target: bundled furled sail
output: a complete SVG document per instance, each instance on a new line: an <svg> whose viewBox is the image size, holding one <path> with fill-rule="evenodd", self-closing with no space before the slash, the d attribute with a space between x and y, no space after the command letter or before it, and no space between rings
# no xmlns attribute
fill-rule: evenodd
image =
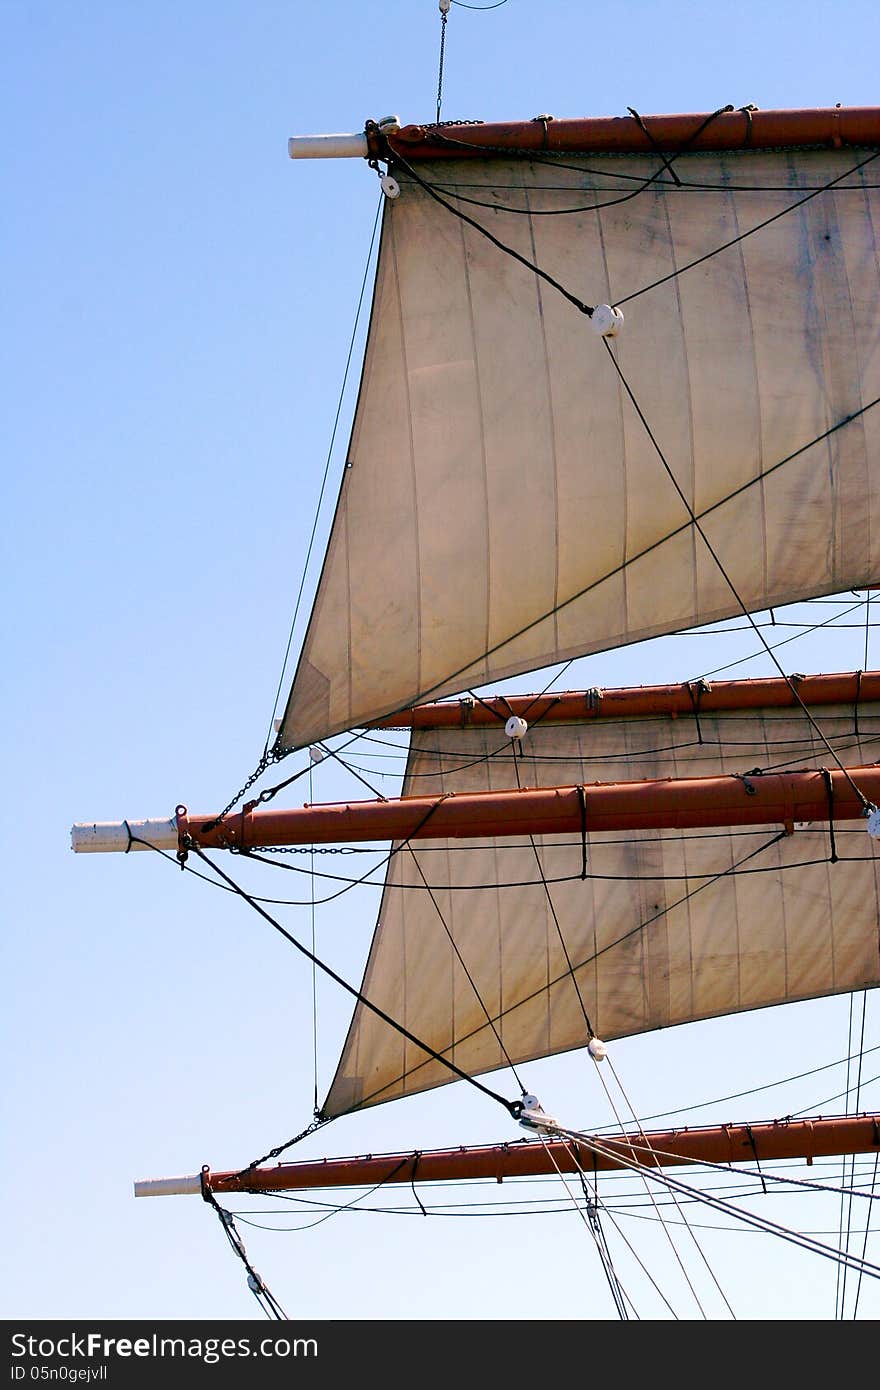
<svg viewBox="0 0 880 1390"><path fill-rule="evenodd" d="M877 313L880 230L874 150L844 147L681 152L671 170L658 155L526 157L469 150L466 157L393 165L401 192L386 203L366 358L348 458L317 596L279 735L279 748L299 747L425 699L730 615L880 580L880 410L880 320ZM627 320L620 336L608 341L546 277L587 306L622 303ZM695 513L720 565L691 521Z"/></svg>
<svg viewBox="0 0 880 1390"><path fill-rule="evenodd" d="M592 1030L607 1039L729 1013L880 984L880 867L872 840L858 823L835 827L831 821L784 830L778 825L718 829L645 831L613 836L591 833L587 819L583 835L462 841L426 840L395 846L362 989L366 998L464 1073L475 1074L586 1045ZM824 768L834 756L852 767L880 759L880 702L814 709L815 728L799 709L759 708L675 717L659 715L531 725L519 754L502 726L417 729L413 733L403 794L426 794L728 773L755 780L761 771ZM322 1113L331 1116L444 1084L456 1074L359 1003Z"/></svg>

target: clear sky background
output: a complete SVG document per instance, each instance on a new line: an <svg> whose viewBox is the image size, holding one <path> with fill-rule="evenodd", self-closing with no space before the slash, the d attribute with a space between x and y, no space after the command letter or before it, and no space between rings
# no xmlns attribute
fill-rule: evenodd
<svg viewBox="0 0 880 1390"><path fill-rule="evenodd" d="M360 130L368 117L435 118L441 21L435 0L307 4L247 0L130 3L0 0L3 220L2 446L4 475L3 1124L5 1199L1 1314L28 1318L260 1318L215 1217L195 1198L134 1201L133 1179L238 1167L308 1125L315 1096L311 970L246 908L152 855L73 857L67 836L72 822L219 809L243 782L263 748L324 469L379 195L375 174L361 161L289 162L288 135ZM493 119L710 111L727 103L783 108L877 103L877 8L873 0L827 5L750 0L731 6L508 2L483 14L454 4L448 25L442 117ZM323 1209L291 1208L286 1235L240 1227L254 1262L291 1316L319 1318L607 1318L614 1315L589 1237L575 1216L423 1218L407 1190L407 1213L341 1212L314 1226ZM641 1114L732 1094L845 1056L849 998L618 1043L614 1057ZM303 1158L501 1140L519 1134L494 1106L458 1086L333 1124L298 1149ZM705 1234L740 1317L833 1317L835 1268L747 1235ZM591 659L568 684L623 684L689 677L711 667L717 649L679 639L674 647ZM364 893L317 915L319 946L357 984L377 901ZM581 1126L607 1119L581 1055L529 1072L547 1107ZM804 1081L793 1104L773 1091L723 1106L720 1119L762 1119L821 1104L841 1086L839 1069ZM835 641L793 647L787 670L855 669L864 663L864 631L847 630ZM348 1001L323 982L318 988L318 1084L323 1097L349 1014ZM316 772L315 799L364 793L326 766ZM353 373L330 469L333 498L358 374ZM311 910L289 909L284 921L310 941ZM879 1043L876 1001L869 1000L866 1047ZM627 1227L631 1240L658 1241L643 1218ZM277 894L309 900L306 878L296 878ZM860 1307L878 1314L876 1282Z"/></svg>

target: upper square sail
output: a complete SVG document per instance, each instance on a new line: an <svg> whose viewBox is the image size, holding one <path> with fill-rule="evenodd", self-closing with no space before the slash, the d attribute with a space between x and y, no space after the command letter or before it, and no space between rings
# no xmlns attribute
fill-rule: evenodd
<svg viewBox="0 0 880 1390"><path fill-rule="evenodd" d="M880 581L880 308L880 165L869 148L793 149L681 153L673 177L656 155L572 155L557 163L493 153L419 163L418 178L586 304L625 304L626 326L610 348L644 418L628 397L605 342L558 291L440 203L402 168L394 168L402 193L385 206L372 315L352 436L324 566L277 743L294 749L417 702L652 636L752 610ZM738 593L739 601L706 548L661 461L661 452Z"/></svg>

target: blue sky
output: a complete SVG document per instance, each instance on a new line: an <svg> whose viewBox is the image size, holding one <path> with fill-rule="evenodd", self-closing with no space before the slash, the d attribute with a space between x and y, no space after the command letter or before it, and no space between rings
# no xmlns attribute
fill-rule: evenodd
<svg viewBox="0 0 880 1390"><path fill-rule="evenodd" d="M5 750L4 1131L8 1240L2 1306L8 1318L258 1317L216 1221L195 1199L134 1202L132 1179L239 1166L309 1123L314 1089L310 971L246 909L151 856L74 858L67 835L73 821L171 814L176 803L218 810L253 768L267 729L332 429L378 196L375 176L361 161L291 163L285 148L290 134L360 130L367 117L434 118L441 23L435 0L305 6L263 0L129 4L3 1L3 338ZM744 2L733 8L636 3L606 7L510 0L485 14L454 4L448 22L442 115L449 120L710 111L729 102L781 108L876 103L877 6ZM611 1316L590 1246L573 1222L476 1221L382 1217L359 1211L287 1237L242 1227L255 1263L292 1316L563 1318ZM713 1025L713 1064L687 1030L666 1039L662 1059L639 1039L618 1045L642 1112L736 1091L741 1069L786 1076L845 1054L848 1001L796 1008L798 1026L786 1033L767 1015L744 1032ZM515 1138L469 1096L450 1094L338 1123L304 1150L304 1157ZM357 983L376 903L367 896L332 908L318 926L325 954ZM647 669L643 652L591 662L585 683L636 683L693 675L705 656L680 648ZM792 1280L785 1255L765 1256L786 1317L831 1317L834 1275ZM349 1004L319 987L321 1083L327 1084ZM864 636L850 635L791 661L799 669L853 669L862 663ZM724 1254L745 1307L761 1317L749 1274L757 1238L739 1236ZM558 1282L522 1276L523 1225L561 1268ZM360 794L327 771L315 798ZM347 392L337 446L344 446L356 374ZM306 940L312 921L307 907L291 918ZM818 1078L801 1103L829 1095ZM777 1114L771 1092L753 1118ZM583 1089L578 1121L594 1116Z"/></svg>

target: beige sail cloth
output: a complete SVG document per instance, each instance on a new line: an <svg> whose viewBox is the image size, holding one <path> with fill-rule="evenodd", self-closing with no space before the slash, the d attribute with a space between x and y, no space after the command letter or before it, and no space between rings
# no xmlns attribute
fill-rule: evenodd
<svg viewBox="0 0 880 1390"><path fill-rule="evenodd" d="M828 826L817 823L780 838L780 826L638 833L473 841L418 841L398 850L391 861L362 991L374 1005L469 1075L583 1046L590 1027L605 1040L713 1016L877 985L880 980L880 898L875 844L860 821L834 826L835 864ZM663 717L531 727L515 768L503 727L419 731L413 736L404 794L593 782L833 766L833 758L799 711L760 711L674 719ZM335 1115L450 1082L455 1075L359 1003L323 1111ZM841 761L857 766L880 758L880 704L860 709L857 735L853 708L828 707L816 716Z"/></svg>
<svg viewBox="0 0 880 1390"><path fill-rule="evenodd" d="M589 320L558 293L399 172L402 193L385 208L372 318L347 464L320 583L279 737L280 746L296 748L405 706L573 657L728 616L740 607L698 534ZM843 149L684 155L676 161L681 187L665 172L635 196L619 201L660 169L656 157L568 157L556 164L484 158L419 165L419 173L457 207L588 304L624 301L625 327L611 349L668 463L747 607L751 610L880 581L880 409L864 409L880 395L879 161L848 176L872 151ZM809 192L845 175L835 187L795 206ZM604 204L600 211L553 212ZM454 193L493 205L455 201Z"/></svg>

